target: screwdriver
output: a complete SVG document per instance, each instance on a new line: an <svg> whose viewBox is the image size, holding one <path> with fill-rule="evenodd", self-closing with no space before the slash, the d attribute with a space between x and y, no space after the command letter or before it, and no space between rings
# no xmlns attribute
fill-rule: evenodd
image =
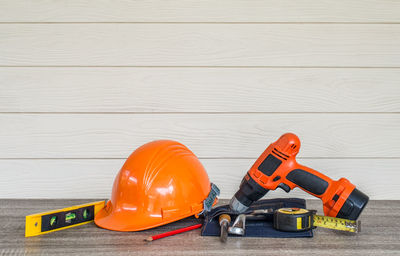
<svg viewBox="0 0 400 256"><path fill-rule="evenodd" d="M231 221L231 217L227 214L221 214L219 217L219 222L221 229L220 234L220 238L221 242L225 243L227 240L228 232L228 228Z"/></svg>

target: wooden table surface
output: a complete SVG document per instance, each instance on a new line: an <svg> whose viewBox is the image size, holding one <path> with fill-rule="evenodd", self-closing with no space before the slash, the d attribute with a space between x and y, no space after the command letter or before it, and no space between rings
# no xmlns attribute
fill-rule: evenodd
<svg viewBox="0 0 400 256"><path fill-rule="evenodd" d="M302 255L318 254L325 255L400 255L400 201L370 201L360 218L362 222L362 231L357 235L319 228L315 230L313 238L280 239L274 238L229 238L227 244L222 244L217 237L200 237L200 229L175 236L162 239L148 243L143 240L148 236L196 223L196 219L190 218L161 227L146 231L138 232L116 232L98 228L92 223L77 227L40 236L28 238L24 237L25 220L24 216L46 210L57 209L96 200L19 200L5 199L0 201L0 255L39 255L70 254L93 255L125 255L129 254L140 255L287 255L291 254ZM320 201L310 199L307 203L309 209L317 209L320 214L322 210Z"/></svg>

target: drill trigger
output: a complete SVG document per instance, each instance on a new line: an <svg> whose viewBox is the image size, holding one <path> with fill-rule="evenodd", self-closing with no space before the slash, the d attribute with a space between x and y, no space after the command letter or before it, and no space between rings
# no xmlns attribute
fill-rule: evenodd
<svg viewBox="0 0 400 256"><path fill-rule="evenodd" d="M290 188L287 184L281 183L277 186L280 188L284 190L285 192L289 193L291 189Z"/></svg>

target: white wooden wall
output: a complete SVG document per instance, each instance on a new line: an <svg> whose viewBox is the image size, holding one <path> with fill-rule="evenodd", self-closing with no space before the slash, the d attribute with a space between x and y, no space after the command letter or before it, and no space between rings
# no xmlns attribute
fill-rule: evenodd
<svg viewBox="0 0 400 256"><path fill-rule="evenodd" d="M230 198L237 188L242 177L266 146L285 132L296 132L303 142L298 161L334 178L347 177L373 199L400 199L400 1L392 0L155 0L143 1L110 0L0 0L0 198L109 198L114 177L130 152L145 142L163 138L178 140L194 151L204 164L212 181L221 187L223 198ZM310 197L303 192L295 190L290 196ZM268 197L287 196L284 192L271 192Z"/></svg>

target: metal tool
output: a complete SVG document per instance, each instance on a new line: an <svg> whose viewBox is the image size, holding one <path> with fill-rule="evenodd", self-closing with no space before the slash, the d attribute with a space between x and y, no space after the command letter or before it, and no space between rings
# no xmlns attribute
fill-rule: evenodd
<svg viewBox="0 0 400 256"><path fill-rule="evenodd" d="M80 205L70 207L46 212L39 213L27 216L26 215L25 233L25 237L35 236L47 233L65 229L76 226L85 224L93 221L95 214L101 210L105 205L105 200L96 202Z"/></svg>
<svg viewBox="0 0 400 256"><path fill-rule="evenodd" d="M246 217L252 216L256 216L261 215L270 214L274 212L274 209L273 208L269 208L267 209L258 209L246 214Z"/></svg>
<svg viewBox="0 0 400 256"><path fill-rule="evenodd" d="M228 228L231 221L231 217L227 214L221 214L219 217L219 223L221 228L220 235L220 240L225 243L227 241L228 233Z"/></svg>
<svg viewBox="0 0 400 256"><path fill-rule="evenodd" d="M309 230L316 227L320 227L350 232L356 233L360 232L361 228L361 222L359 221L345 219L326 216L315 215L316 211L298 208L282 208L274 211L274 228L278 230L292 232Z"/></svg>
<svg viewBox="0 0 400 256"><path fill-rule="evenodd" d="M232 226L228 228L228 233L231 234L243 236L245 233L245 223L247 218L254 220L262 220L264 219L266 214L270 214L274 211L271 207L270 209L258 209L246 214L241 214L237 216ZM223 214L219 216L220 224L221 226L221 216L226 215L228 214ZM221 227L221 232L222 232L222 225ZM221 233L221 237L222 237L222 233Z"/></svg>
<svg viewBox="0 0 400 256"><path fill-rule="evenodd" d="M228 230L229 234L231 234L243 236L245 233L245 226L246 216L245 214L241 214L237 216L233 224Z"/></svg>

